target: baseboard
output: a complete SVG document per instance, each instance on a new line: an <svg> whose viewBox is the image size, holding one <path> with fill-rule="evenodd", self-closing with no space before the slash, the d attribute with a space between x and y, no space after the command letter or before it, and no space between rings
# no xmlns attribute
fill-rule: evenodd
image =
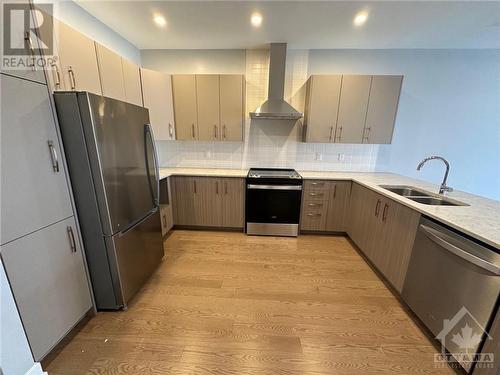
<svg viewBox="0 0 500 375"><path fill-rule="evenodd" d="M28 370L25 375L48 375L46 371L45 373L42 369L41 364L37 362Z"/></svg>

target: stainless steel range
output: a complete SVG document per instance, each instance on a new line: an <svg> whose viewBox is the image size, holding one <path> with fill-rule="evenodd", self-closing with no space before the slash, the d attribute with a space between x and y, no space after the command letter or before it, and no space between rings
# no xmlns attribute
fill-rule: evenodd
<svg viewBox="0 0 500 375"><path fill-rule="evenodd" d="M301 176L294 169L269 169L265 168L257 169L251 168L246 179L246 234L253 235L292 236L298 236L303 181Z"/></svg>

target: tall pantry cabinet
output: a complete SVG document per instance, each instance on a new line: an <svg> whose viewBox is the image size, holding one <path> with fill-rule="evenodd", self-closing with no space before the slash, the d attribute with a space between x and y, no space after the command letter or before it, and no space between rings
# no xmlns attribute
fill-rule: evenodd
<svg viewBox="0 0 500 375"><path fill-rule="evenodd" d="M92 309L92 300L85 267L83 251L71 198L71 193L48 90L46 84L23 79L2 73L0 77L1 91L1 146L2 150L1 167L1 222L0 253L34 358L38 362Z"/></svg>

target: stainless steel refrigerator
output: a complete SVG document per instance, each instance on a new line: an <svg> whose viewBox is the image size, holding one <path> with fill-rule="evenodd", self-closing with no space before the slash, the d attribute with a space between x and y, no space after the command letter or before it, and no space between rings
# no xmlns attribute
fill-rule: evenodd
<svg viewBox="0 0 500 375"><path fill-rule="evenodd" d="M126 308L127 304L154 271L164 255L159 210L159 169L153 134L149 121L149 114L146 108L86 92L55 92L54 97L79 220L97 308L101 310Z"/></svg>

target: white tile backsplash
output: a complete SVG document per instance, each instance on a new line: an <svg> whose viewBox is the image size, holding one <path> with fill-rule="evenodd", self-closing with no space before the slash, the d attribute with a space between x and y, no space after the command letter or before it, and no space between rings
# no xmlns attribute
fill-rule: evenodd
<svg viewBox="0 0 500 375"><path fill-rule="evenodd" d="M301 142L302 124L300 120L295 125L288 121L270 120L251 120L247 117L245 127L244 142L207 142L185 141L157 141L161 167L247 168L254 167L287 167L303 170L350 171L386 171L390 160L388 145L363 145L306 143ZM246 55L246 113L254 109L264 101L267 95L269 55L267 50L247 50ZM285 91L290 102L300 110L303 110L307 72L308 56L305 51L294 51L287 59L287 69ZM321 154L321 160L316 160L316 154ZM339 160L339 154L344 155L343 160Z"/></svg>

